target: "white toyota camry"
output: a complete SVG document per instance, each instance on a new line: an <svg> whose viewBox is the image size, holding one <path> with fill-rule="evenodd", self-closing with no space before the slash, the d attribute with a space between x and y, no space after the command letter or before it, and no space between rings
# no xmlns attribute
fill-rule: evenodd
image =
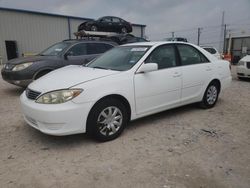
<svg viewBox="0 0 250 188"><path fill-rule="evenodd" d="M120 135L128 122L135 119L169 109L191 103L199 102L204 108L211 108L216 104L219 94L222 90L230 85L231 81L231 75L228 61L219 60L215 57L203 49L193 44L178 42L146 42L144 43L136 43L117 47L107 52L95 60L84 66L68 66L54 71L35 81L29 85L25 92L20 96L23 115L25 120L28 124L44 133L52 135L66 135L86 132L99 140L104 141L112 140Z"/></svg>

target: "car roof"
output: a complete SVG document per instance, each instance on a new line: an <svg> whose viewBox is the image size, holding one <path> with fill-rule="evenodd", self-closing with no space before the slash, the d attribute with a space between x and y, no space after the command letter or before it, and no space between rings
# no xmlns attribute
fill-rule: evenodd
<svg viewBox="0 0 250 188"><path fill-rule="evenodd" d="M118 44L110 40L93 40L79 39L67 39L69 40L64 40L61 42L72 43L72 44L79 43L106 43L114 45L118 45Z"/></svg>
<svg viewBox="0 0 250 188"><path fill-rule="evenodd" d="M179 41L152 41L148 42L141 42L126 44L122 46L156 46L164 44L188 44L193 45L193 44L185 42Z"/></svg>

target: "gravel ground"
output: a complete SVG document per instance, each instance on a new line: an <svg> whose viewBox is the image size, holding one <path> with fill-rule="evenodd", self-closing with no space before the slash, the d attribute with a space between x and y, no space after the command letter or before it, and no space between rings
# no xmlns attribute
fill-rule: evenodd
<svg viewBox="0 0 250 188"><path fill-rule="evenodd" d="M104 143L98 143L88 138L84 134L61 137L54 137L43 134L30 127L24 122L20 111L19 96L23 90L7 83L0 79L0 179L0 187L21 187L25 188L32 187L106 187L111 188L144 187L154 188L158 187L171 188L250 188L250 81L240 81L234 79L231 86L221 94L218 103L213 109L203 110L191 105L167 111L132 122L118 139Z"/></svg>

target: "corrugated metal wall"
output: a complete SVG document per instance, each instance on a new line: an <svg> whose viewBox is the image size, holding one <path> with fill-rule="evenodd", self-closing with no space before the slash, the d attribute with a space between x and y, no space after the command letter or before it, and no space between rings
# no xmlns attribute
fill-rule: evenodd
<svg viewBox="0 0 250 188"><path fill-rule="evenodd" d="M14 11L4 10L0 10L0 57L1 55L4 63L5 63L7 59L5 44L5 40L12 40L17 42L18 52L19 57L21 57L23 53L37 53L43 50L51 45L55 43L69 38L69 34L73 40L75 38L74 34L77 30L78 25L86 20L77 18L72 18L64 16L54 16L38 14L34 14L30 13ZM142 32L141 26L133 26L133 34L137 36L141 36ZM143 28L143 35L145 32L145 28Z"/></svg>
<svg viewBox="0 0 250 188"><path fill-rule="evenodd" d="M17 41L18 51L19 56L26 52L33 52L31 53L39 52L44 49L51 45L68 37L68 24L67 19L64 18L39 15L34 15L27 13L23 13L6 11L0 10L0 40L1 46L0 53L4 61L6 60L5 40L13 40Z"/></svg>

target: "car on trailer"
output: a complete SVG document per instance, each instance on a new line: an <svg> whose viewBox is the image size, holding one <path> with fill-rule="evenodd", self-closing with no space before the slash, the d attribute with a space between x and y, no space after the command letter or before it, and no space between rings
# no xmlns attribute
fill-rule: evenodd
<svg viewBox="0 0 250 188"><path fill-rule="evenodd" d="M92 20L83 22L83 23L78 26L78 31L84 30L91 31L98 31L113 32L124 33L128 33L132 32L132 27L131 23L128 22L121 18L112 16L104 16L106 17L102 17L96 20Z"/></svg>

